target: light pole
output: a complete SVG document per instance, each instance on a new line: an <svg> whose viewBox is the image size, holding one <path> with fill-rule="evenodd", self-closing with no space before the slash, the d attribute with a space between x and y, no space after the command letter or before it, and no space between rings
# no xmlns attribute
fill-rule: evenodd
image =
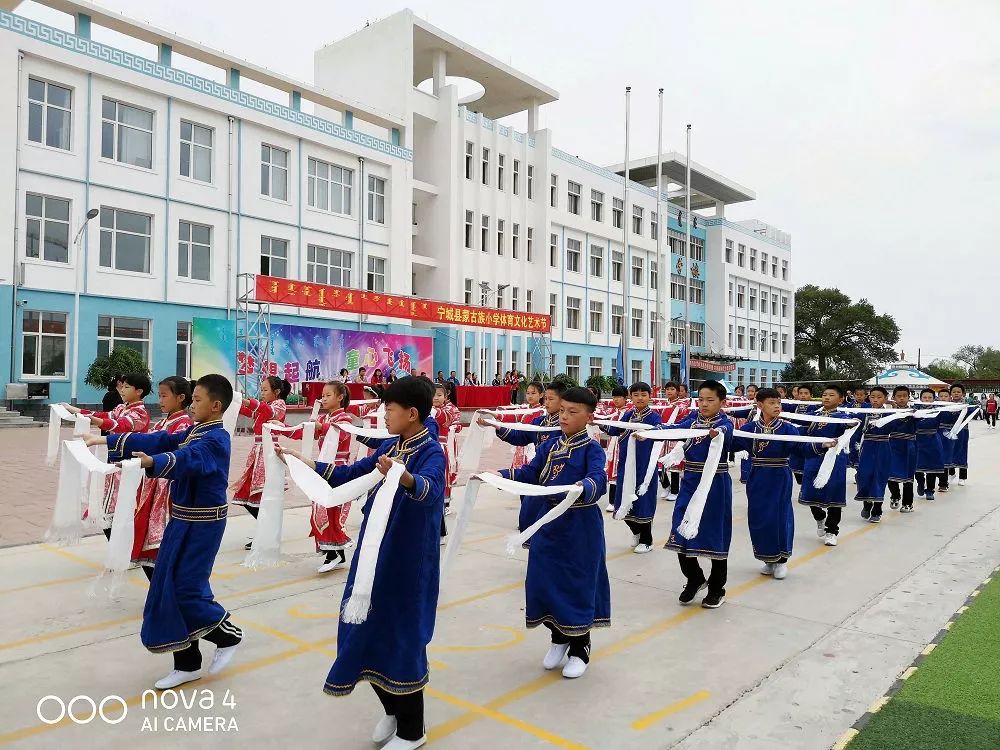
<svg viewBox="0 0 1000 750"><path fill-rule="evenodd" d="M83 259L80 250L80 243L88 223L99 215L100 209L94 208L88 211L73 241L76 264L74 279L73 335L72 365L71 380L71 403L76 406L78 393L79 347L80 313L80 299L81 273L83 265Z"/></svg>

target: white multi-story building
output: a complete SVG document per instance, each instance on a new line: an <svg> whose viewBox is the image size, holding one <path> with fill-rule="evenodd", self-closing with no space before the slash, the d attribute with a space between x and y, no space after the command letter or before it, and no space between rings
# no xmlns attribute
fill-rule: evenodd
<svg viewBox="0 0 1000 750"><path fill-rule="evenodd" d="M434 336L434 370L476 371L486 381L498 370L554 369L580 377L611 373L621 334L627 336L630 376L648 378L655 321L655 285L662 283L672 323L662 327L665 351L676 350L683 331L684 295L689 295L692 351L747 358L745 378L761 380L793 356L788 238L768 227L726 221L723 206L755 197L736 184L694 164L695 209L715 208L692 228L691 285L686 292L677 154L663 159L669 184L657 217L655 159L633 162L626 206L622 168L601 168L555 148L551 131L539 127L539 110L558 93L403 10L315 53L315 84L306 84L85 2L43 0L46 23L0 8L0 89L16 106L0 112L0 131L9 145L0 158L0 222L15 240L0 247L0 347L11 382L48 382L53 399L96 400L96 391L80 384L89 361L121 344L143 351L156 377L190 373L191 320L234 317L239 275L253 273L455 303L553 315L551 337L455 323L446 326L274 305L274 322ZM779 260L779 277L727 260L728 241L759 255L757 264ZM154 49L151 58L100 40L104 28ZM757 294L756 310L725 299L729 281ZM482 96L463 100L450 75L483 82ZM518 133L498 120L527 111L528 133ZM671 271L656 267L657 230ZM788 299L772 317L772 300ZM747 327L746 348L736 332Z"/></svg>

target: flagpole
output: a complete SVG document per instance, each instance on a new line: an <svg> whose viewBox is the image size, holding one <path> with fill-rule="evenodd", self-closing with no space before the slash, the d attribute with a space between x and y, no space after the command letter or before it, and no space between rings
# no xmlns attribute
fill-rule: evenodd
<svg viewBox="0 0 1000 750"><path fill-rule="evenodd" d="M626 86L625 91L625 151L624 188L622 218L624 259L623 264L623 315L621 339L622 361L622 366L626 371L620 374L625 384L631 384L631 376L628 371L629 363L629 337L631 333L630 272L630 262L628 236L629 224L628 203L629 180L630 96L631 86Z"/></svg>
<svg viewBox="0 0 1000 750"><path fill-rule="evenodd" d="M690 285L691 281L690 268L692 254L691 249L691 231L692 227L691 204L691 124L686 125L686 175L685 179L686 241L685 282L685 320L683 345L686 351L690 352ZM690 370L689 365L681 375L690 392Z"/></svg>
<svg viewBox="0 0 1000 750"><path fill-rule="evenodd" d="M669 278L663 261L662 250L662 237L667 224L661 208L662 150L663 104L663 95L664 89L660 88L658 92L658 134L656 180L656 200L657 228L656 247L657 277L655 311L656 321L654 328L653 357L653 387L655 391L662 385L662 343L664 336L663 288L665 284L665 279Z"/></svg>

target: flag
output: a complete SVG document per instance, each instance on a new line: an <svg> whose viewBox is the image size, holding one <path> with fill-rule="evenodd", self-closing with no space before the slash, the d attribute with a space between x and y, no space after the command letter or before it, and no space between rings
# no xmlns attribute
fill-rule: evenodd
<svg viewBox="0 0 1000 750"><path fill-rule="evenodd" d="M688 368L688 352L687 345L683 343L680 355L680 382L684 384L690 388Z"/></svg>
<svg viewBox="0 0 1000 750"><path fill-rule="evenodd" d="M624 372L625 374L624 365L623 343L620 339L619 347L616 356L615 365L616 373L616 377L619 385L624 387L625 385Z"/></svg>

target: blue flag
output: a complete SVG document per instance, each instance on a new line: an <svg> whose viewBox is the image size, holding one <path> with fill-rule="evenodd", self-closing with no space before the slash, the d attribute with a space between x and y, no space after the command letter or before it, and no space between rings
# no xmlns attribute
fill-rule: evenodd
<svg viewBox="0 0 1000 750"><path fill-rule="evenodd" d="M685 343L682 347L680 357L680 381L690 389L688 366L688 351L687 346Z"/></svg>
<svg viewBox="0 0 1000 750"><path fill-rule="evenodd" d="M625 386L624 373L625 373L624 366L624 357L622 341L620 341L618 350L616 356L615 366L616 372L616 378L620 386Z"/></svg>

